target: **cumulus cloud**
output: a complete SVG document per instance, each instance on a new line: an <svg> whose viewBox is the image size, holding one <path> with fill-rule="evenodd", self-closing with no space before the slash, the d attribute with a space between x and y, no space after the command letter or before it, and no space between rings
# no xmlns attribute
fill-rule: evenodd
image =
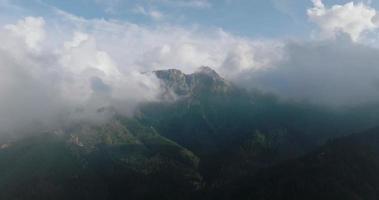
<svg viewBox="0 0 379 200"><path fill-rule="evenodd" d="M379 24L376 22L377 14L376 10L363 3L358 3L350 2L343 5L334 5L329 8L320 0L312 0L314 7L307 10L308 17L311 21L319 26L321 36L326 38L335 37L340 33L344 33L349 35L353 41L359 40L364 33L370 31L376 30Z"/></svg>
<svg viewBox="0 0 379 200"><path fill-rule="evenodd" d="M28 46L29 47L38 50L39 48L39 43L43 40L45 36L44 27L45 23L44 19L40 17L36 18L32 17L26 17L25 19L19 20L17 24L10 24L5 26L5 29L7 29L11 31L16 35L25 40L25 42Z"/></svg>
<svg viewBox="0 0 379 200"><path fill-rule="evenodd" d="M183 27L164 24L157 26L146 26L117 21L93 20L88 20L60 12L64 19L66 19L64 23L69 24L73 27L89 34L96 39L97 46L108 53L118 65L120 71L125 72L131 69L137 69L142 72L168 68L178 68L188 73L192 72L200 66L206 65L214 68L223 75L227 76L240 73L247 69L257 69L270 65L280 58L280 53L279 53L281 42L276 41L254 40L236 36L226 32L221 29L207 28L195 26L191 27ZM58 24L63 24L60 20Z"/></svg>

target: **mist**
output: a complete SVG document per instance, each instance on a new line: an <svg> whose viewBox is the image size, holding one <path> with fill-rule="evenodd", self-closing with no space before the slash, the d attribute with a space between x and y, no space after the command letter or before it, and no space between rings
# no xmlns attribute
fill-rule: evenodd
<svg viewBox="0 0 379 200"><path fill-rule="evenodd" d="M161 101L158 97L161 91L161 84L152 71L160 69L177 68L186 73L192 73L199 67L205 65L212 66L222 74L229 74L235 76L244 68L254 67L258 68L268 64L267 57L262 56L258 59L253 58L252 53L258 49L263 49L262 54L275 54L274 47L259 41L251 41L247 39L231 35L219 29L210 30L204 33L198 28L188 29L166 25L162 27L151 28L117 21L95 20L88 20L60 11L55 11L56 18L48 20L42 17L26 17L1 26L0 64L1 68L0 83L0 133L34 132L54 129L64 124L81 121L99 123L107 121L112 116L112 111L103 108L111 108L124 115L131 116L139 104L146 102ZM224 48L217 48L220 44Z"/></svg>
<svg viewBox="0 0 379 200"><path fill-rule="evenodd" d="M130 115L139 102L154 101L159 90L158 80L154 76L147 74L143 75L137 71L132 70L127 73L121 73L107 53L97 49L95 40L82 33L73 33L72 39L58 46L52 46L45 42L50 33L45 31L45 22L43 18L27 17L12 25L6 25L1 31L0 64L1 68L0 81L0 131L4 133L20 132L24 130L33 131L40 131L52 129L61 124L69 123L71 121L79 121L100 122L106 120L109 114L105 113L98 113L100 108L114 107L125 115ZM122 104L117 104L113 102L122 102Z"/></svg>
<svg viewBox="0 0 379 200"><path fill-rule="evenodd" d="M260 88L263 90L272 92L286 98L315 103L335 107L352 106L360 104L373 103L378 102L379 98L379 62L378 60L379 52L377 48L355 43L348 38L342 36L336 40L330 40L303 42L292 41L287 43L283 49L284 55L284 59L268 69L257 71L245 74L242 79L239 79L241 85Z"/></svg>
<svg viewBox="0 0 379 200"><path fill-rule="evenodd" d="M107 112L99 112L99 109L112 107L122 114L131 116L140 103L160 101L158 97L161 91L159 80L150 72L159 69L175 68L191 74L200 66L210 66L228 80L244 88L257 89L275 94L282 98L335 107L374 103L379 100L379 50L368 36L370 32L376 31L376 11L363 4L348 4L329 8L320 1L314 1L314 7L308 10L308 18L320 28L314 31L311 38L299 39L284 38L280 39L248 38L229 33L220 28L206 28L196 25L187 27L168 24L160 24L156 26L146 26L114 20L96 19L85 19L54 8L49 19L36 16L20 17L16 20L9 20L1 25L0 38L0 133L10 133L33 129L37 131L52 129L62 124L78 121L104 122L112 115ZM340 15L347 10L354 10L353 15L348 23L339 23ZM345 24L361 23L365 22L366 26L350 26ZM325 25L330 19L334 22Z"/></svg>

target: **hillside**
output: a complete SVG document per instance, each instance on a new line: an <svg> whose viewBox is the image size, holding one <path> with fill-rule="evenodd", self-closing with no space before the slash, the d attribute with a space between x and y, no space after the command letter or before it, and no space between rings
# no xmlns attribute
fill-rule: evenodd
<svg viewBox="0 0 379 200"><path fill-rule="evenodd" d="M0 152L0 199L124 199L126 195L132 199L155 199L160 196L165 199L188 198L200 187L202 180L201 176L197 173L198 158L186 149L161 136L152 129L144 127L134 120L124 119L115 120L103 125L85 125L81 124L60 132L40 134L4 145ZM171 189L174 184L178 193L172 193Z"/></svg>
<svg viewBox="0 0 379 200"><path fill-rule="evenodd" d="M269 168L262 170L257 174L245 177L241 177L241 179L219 188L215 192L217 199L259 199L272 200L281 199L285 200L308 199L319 199L334 200L338 199L351 200L356 200L360 199L371 200L378 199L379 195L379 128L375 128L365 132L348 136L338 139L329 142L315 151L295 160L290 160Z"/></svg>
<svg viewBox="0 0 379 200"><path fill-rule="evenodd" d="M379 170L378 153L379 137L375 128L366 133L349 136L352 132L359 132L378 125L378 110L375 104L341 110L335 110L302 102L288 100L254 90L246 90L224 79L209 67L203 67L194 73L187 74L175 69L154 71L164 91L159 95L160 101L149 102L139 105L134 116L125 117L112 108L114 114L109 121L97 124L80 122L70 124L58 129L39 133L31 133L22 139L0 141L0 199L18 200L29 199L132 199L268 199L376 199L379 186L376 174Z"/></svg>

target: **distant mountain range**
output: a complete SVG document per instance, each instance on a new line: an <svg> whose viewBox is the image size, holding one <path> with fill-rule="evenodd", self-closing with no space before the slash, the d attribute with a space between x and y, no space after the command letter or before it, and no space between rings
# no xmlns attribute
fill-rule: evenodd
<svg viewBox="0 0 379 200"><path fill-rule="evenodd" d="M255 90L246 90L224 79L209 67L202 67L194 74L185 74L176 69L162 70L153 72L161 82L164 91L161 95L162 101L141 104L133 117L122 116L116 110L112 119L102 124L78 123L62 129L36 134L17 140L0 142L0 199L14 200L51 199L89 199L93 200L142 199L258 199L266 200L295 199L366 199L379 199L379 130L372 127L379 126L379 107L375 105L367 105L338 111L304 102L284 100L278 97Z"/></svg>

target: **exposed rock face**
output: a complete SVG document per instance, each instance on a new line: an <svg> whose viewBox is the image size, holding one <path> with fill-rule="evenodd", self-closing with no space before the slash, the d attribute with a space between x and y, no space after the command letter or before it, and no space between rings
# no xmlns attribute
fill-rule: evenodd
<svg viewBox="0 0 379 200"><path fill-rule="evenodd" d="M200 67L195 73L189 74L185 74L179 70L175 69L162 70L154 71L158 79L162 80L162 86L166 89L163 96L177 95L178 96L187 96L193 94L198 94L203 92L226 93L231 88L231 84L218 75L216 71L215 71L209 67Z"/></svg>

